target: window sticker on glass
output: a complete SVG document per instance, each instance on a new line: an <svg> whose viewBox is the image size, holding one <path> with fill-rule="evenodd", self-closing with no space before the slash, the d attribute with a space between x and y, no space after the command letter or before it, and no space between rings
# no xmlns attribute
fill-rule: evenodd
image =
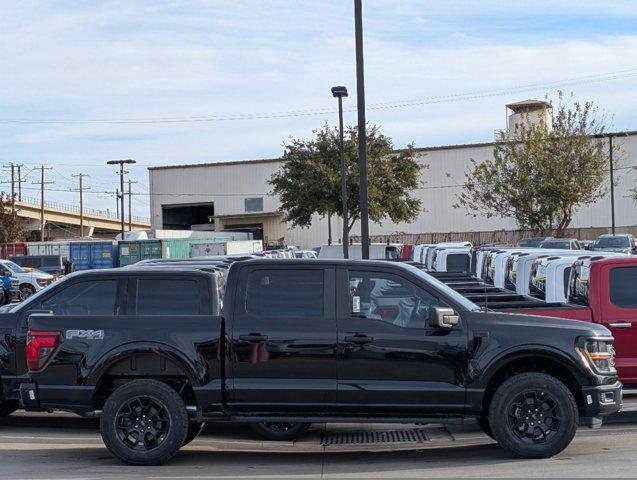
<svg viewBox="0 0 637 480"><path fill-rule="evenodd" d="M360 297L358 296L353 296L352 299L352 312L355 313L360 313Z"/></svg>

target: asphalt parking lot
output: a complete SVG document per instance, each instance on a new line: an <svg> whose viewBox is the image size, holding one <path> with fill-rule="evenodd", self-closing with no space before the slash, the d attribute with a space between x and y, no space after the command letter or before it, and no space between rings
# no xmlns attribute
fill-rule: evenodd
<svg viewBox="0 0 637 480"><path fill-rule="evenodd" d="M637 442L637 423L609 424L600 430L580 429L572 445L560 455L548 460L519 460L508 457L495 443L471 427L455 428L450 431L455 441L439 442L435 445L412 450L390 451L384 449L364 452L344 451L334 448L315 446L309 440L299 447L287 444L280 447L269 442L262 443L245 427L226 424L209 425L198 439L179 453L169 464L159 467L132 467L123 465L109 454L103 445L97 429L97 421L64 414L31 414L17 413L0 422L0 477L4 480L23 479L113 479L144 478L184 480L251 478L265 479L320 478L529 477L634 477L637 470L637 458L634 454L634 446Z"/></svg>

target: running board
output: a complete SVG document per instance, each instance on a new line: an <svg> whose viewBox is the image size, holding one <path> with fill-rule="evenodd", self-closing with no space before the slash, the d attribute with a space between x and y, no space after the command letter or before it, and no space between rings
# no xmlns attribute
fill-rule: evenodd
<svg viewBox="0 0 637 480"><path fill-rule="evenodd" d="M465 423L468 419L463 417L379 417L371 416L367 417L359 416L318 416L314 415L300 416L280 415L282 416L268 415L234 415L230 417L231 421L239 423L283 422L296 423L386 423L419 424L429 424L433 423L442 424L455 424L457 425Z"/></svg>

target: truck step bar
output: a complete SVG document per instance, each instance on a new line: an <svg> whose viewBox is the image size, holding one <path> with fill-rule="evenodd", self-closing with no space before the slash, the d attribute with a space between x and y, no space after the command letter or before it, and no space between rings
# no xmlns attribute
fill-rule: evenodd
<svg viewBox="0 0 637 480"><path fill-rule="evenodd" d="M459 416L433 416L429 417L413 416L408 417L398 416L346 416L312 415L310 414L306 416L298 416L282 415L278 416L270 415L234 415L230 417L231 421L239 423L285 422L294 423L387 423L420 424L438 423L443 424L462 424L467 422L468 418L463 418Z"/></svg>

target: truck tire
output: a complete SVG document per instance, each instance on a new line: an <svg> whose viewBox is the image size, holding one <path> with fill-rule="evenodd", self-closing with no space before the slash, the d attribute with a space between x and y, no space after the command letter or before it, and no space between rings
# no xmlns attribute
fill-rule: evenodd
<svg viewBox="0 0 637 480"><path fill-rule="evenodd" d="M568 446L574 437L579 420L577 404L570 390L561 382L552 376L537 372L517 374L504 382L496 391L490 405L489 412L490 425L495 439L508 451L518 458L547 458L558 454Z"/></svg>
<svg viewBox="0 0 637 480"><path fill-rule="evenodd" d="M35 288L31 285L27 284L22 284L19 286L20 294L20 300L24 300L28 298L32 295L36 293L36 292Z"/></svg>
<svg viewBox="0 0 637 480"><path fill-rule="evenodd" d="M201 432L205 426L205 422L199 422L197 423L190 423L188 427L188 431L186 437L182 446L185 446L192 442Z"/></svg>
<svg viewBox="0 0 637 480"><path fill-rule="evenodd" d="M250 425L253 430L261 436L269 440L282 441L287 441L295 439L304 434L309 428L311 424L309 423L272 422L261 422L257 423L251 423Z"/></svg>
<svg viewBox="0 0 637 480"><path fill-rule="evenodd" d="M109 396L104 406L100 420L100 429L103 441L110 452L125 463L136 465L156 465L163 464L175 455L184 443L188 430L189 422L185 404L176 391L169 386L156 380L134 380L119 387Z"/></svg>

